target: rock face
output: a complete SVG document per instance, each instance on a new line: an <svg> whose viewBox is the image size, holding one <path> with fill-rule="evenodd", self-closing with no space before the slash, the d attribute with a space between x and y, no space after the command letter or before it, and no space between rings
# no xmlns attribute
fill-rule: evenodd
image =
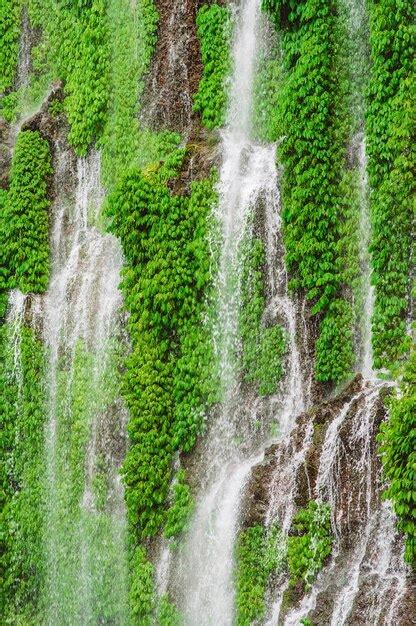
<svg viewBox="0 0 416 626"><path fill-rule="evenodd" d="M158 39L144 101L144 121L155 128L168 128L188 135L194 115L192 111L192 94L196 91L202 71L202 63L200 57L199 44L196 34L196 28L195 19L199 4L198 0L157 0L156 5L159 16Z"/></svg>
<svg viewBox="0 0 416 626"><path fill-rule="evenodd" d="M416 607L413 580L403 562L401 538L396 531L394 517L388 505L382 501L381 467L377 452L376 436L381 422L385 418L384 397L389 391L388 386L383 384L369 385L358 375L339 395L323 402L299 416L291 435L268 449L262 463L253 468L245 493L242 509L242 526L250 526L256 523L266 524L276 520L286 532L290 532L291 520L298 509L305 506L312 498L330 503L334 541L332 554L310 591L306 592L299 586L289 593L286 580L271 591L272 597L280 598L279 624L296 625L306 615L314 626L343 623L353 626L368 624L394 624L408 626L415 623Z"/></svg>

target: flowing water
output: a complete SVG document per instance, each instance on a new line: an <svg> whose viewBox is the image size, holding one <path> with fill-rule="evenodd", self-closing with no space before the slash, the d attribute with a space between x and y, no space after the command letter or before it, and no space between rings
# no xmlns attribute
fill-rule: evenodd
<svg viewBox="0 0 416 626"><path fill-rule="evenodd" d="M373 368L372 337L372 328L371 328L375 296L374 287L371 283L371 266L369 250L369 246L371 239L371 229L368 198L369 192L367 169L367 162L364 136L361 134L359 138L359 148L358 152L359 162L359 170L360 184L359 188L360 214L360 251L362 274L363 311L362 330L362 345L360 363L360 370L364 378L368 380L373 380L375 376Z"/></svg>
<svg viewBox="0 0 416 626"><path fill-rule="evenodd" d="M315 610L319 599L324 597L324 620L332 626L354 623L359 618L366 624L392 626L398 622L397 612L400 607L400 601L406 590L407 569L403 561L402 546L396 530L394 517L387 503L380 504L379 466L374 460L374 437L380 390L384 386L380 384L374 387L367 387L346 402L327 429L321 453L317 479L313 495L319 499L328 502L331 508L334 545L330 562L318 577L311 590L296 609L290 612L284 619L285 626L295 626L307 615ZM278 601L274 608L275 620L279 614L281 605ZM342 481L348 479L349 492L342 488ZM381 595L374 596L374 589L382 591Z"/></svg>
<svg viewBox="0 0 416 626"><path fill-rule="evenodd" d="M349 52L348 59L351 83L351 106L355 127L351 149L357 165L359 181L359 230L362 302L361 339L358 355L358 368L365 381L359 390L341 406L328 425L318 458L319 464L316 479L307 470L308 457L315 446L313 416L306 416L297 428L296 435L283 441L277 453L275 474L273 478L267 524L278 520L284 531L289 530L296 508L294 504L303 471L306 475L309 497L329 503L332 517L333 550L329 563L318 576L310 591L305 594L298 606L287 613L283 608L284 592L287 588L287 581L278 581L267 624L271 626L281 623L287 626L296 626L307 616L314 622L336 626L356 623L391 626L400 622L401 602L408 592L407 577L408 572L403 560L403 546L396 529L395 520L389 504L381 502L380 466L376 454L375 436L378 430L378 412L387 383L377 381L372 362L372 333L371 322L374 305L374 288L371 284L371 261L369 250L371 235L367 162L363 129L364 117L364 87L368 73L368 27L365 3L341 0L340 8L346 29Z"/></svg>
<svg viewBox="0 0 416 626"><path fill-rule="evenodd" d="M118 344L117 312L122 302L118 288L122 258L118 242L111 235L103 235L98 227L102 196L100 184L100 154L96 151L83 159L78 159L75 199L59 193L53 208L52 241L52 277L43 304L44 339L49 353L49 418L46 437L47 492L46 507L45 549L47 557L45 604L48 624L126 623L127 615L125 546L125 518L122 489L118 472L125 445L125 412L119 401L117 362ZM67 176L64 155L60 165L62 175Z"/></svg>
<svg viewBox="0 0 416 626"><path fill-rule="evenodd" d="M371 326L374 298L368 249L371 238L363 120L367 46L365 1L341 0L351 49L350 61L353 80L354 141L359 173L360 239L363 303L359 368L366 382L331 416L317 460L316 477L310 477L306 470L308 455L315 445L313 416L308 414L295 425L296 417L308 408L309 386L298 344L305 319L303 306L288 295L281 237L279 177L275 162L276 145L260 145L252 140L251 125L254 75L262 37L261 0L241 0L236 14L227 123L221 134L220 200L216 216L222 235L217 283L216 322L213 335L216 359L221 381L221 405L207 432L199 474L201 486L191 527L178 556L167 541L162 545L157 566L157 589L160 596L175 586L187 626L231 626L234 622L234 549L244 493L252 469L263 460L268 445L278 442L266 526L277 521L285 534L291 529L300 475L306 472L308 496L330 503L334 544L330 560L297 607L283 615L282 603L288 580L279 579L270 591L268 625L297 626L305 615L319 613L320 623L336 626L356 624L395 626L408 587L401 542L389 504L380 502L380 470L374 442L378 424L380 397L388 384L377 381L372 367ZM11 377L17 388L17 407L24 387L21 357L22 330L28 312L35 327L42 330L48 355L44 550L46 562L43 598L44 624L110 624L121 626L128 623L126 520L119 468L126 449L126 413L120 398L119 364L126 349L120 321L121 298L118 288L122 257L117 239L102 232L100 169L100 154L96 150L74 164L70 153L63 150L58 140L55 146L55 200L51 213L52 277L45 297L11 291L7 319ZM242 346L238 323L242 297L243 243L253 234L251 218L259 206L264 214L266 262L267 302L264 319L281 322L287 333L287 352L284 377L277 392L269 398L252 397L241 382L238 356ZM161 87L157 62L153 74L150 123L169 112L173 92L180 98L179 114L172 112L172 122L186 132L191 127L191 81L188 55L192 35L187 26L189 7L187 0L173 1L160 47L166 46L165 85ZM23 13L17 86L23 93L29 87L31 35L27 12ZM23 115L11 130L13 141L25 119ZM258 421L262 430L253 437ZM70 183L75 168L74 190Z"/></svg>
<svg viewBox="0 0 416 626"><path fill-rule="evenodd" d="M207 471L204 488L198 499L196 512L186 542L181 566L182 584L186 592L183 609L186 625L232 625L234 617L234 596L233 581L234 547L244 486L252 468L263 458L263 450L271 438L268 428L256 450L250 442L250 426L259 416L270 415L271 422L278 425L280 431L287 433L294 418L304 407L300 358L296 343L296 310L286 292L286 278L281 257L278 179L275 162L275 146L256 145L251 139L250 117L251 113L253 78L261 28L260 0L244 0L236 20L233 50L233 73L227 124L222 134L222 166L220 171L218 221L223 231L217 285L217 311L213 339L221 382L221 408L209 430L204 455ZM251 402L244 397L238 373L238 356L240 341L238 320L241 302L242 259L241 248L249 230L249 219L259 202L265 209L267 228L266 254L268 262L267 278L269 301L264 315L282 320L288 336L288 354L285 378L279 394L264 401L257 398ZM238 444L237 436L243 439L244 455Z"/></svg>

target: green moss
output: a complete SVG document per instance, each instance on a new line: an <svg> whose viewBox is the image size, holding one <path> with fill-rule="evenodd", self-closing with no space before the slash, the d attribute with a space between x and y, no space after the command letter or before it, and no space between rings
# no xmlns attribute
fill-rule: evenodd
<svg viewBox="0 0 416 626"><path fill-rule="evenodd" d="M285 548L280 530L276 525L267 529L257 524L242 531L238 538L236 549L235 579L236 583L236 626L248 626L259 621L265 616L266 608L266 601L265 597L267 585L272 575L278 573L284 565L285 557Z"/></svg>
<svg viewBox="0 0 416 626"><path fill-rule="evenodd" d="M398 520L398 527L405 535L406 541L405 560L414 567L416 566L416 525L414 515L416 495L415 489L416 479L416 351L414 347L409 360L404 367L398 389L394 391L392 395L387 397L387 406L389 410L388 420L381 425L378 437L380 444L380 452L383 464L384 474L388 482L388 486L385 492L385 497L391 500Z"/></svg>
<svg viewBox="0 0 416 626"><path fill-rule="evenodd" d="M369 4L371 60L372 64L367 99L366 128L369 182L371 187L370 204L372 227L372 240L371 247L373 271L372 277L375 288L375 304L372 329L374 364L376 368L387 368L408 352L410 340L406 332L406 317L409 309L411 257L414 222L413 208L415 155L412 145L412 133L415 106L413 85L415 28L412 19L414 8L412 1L383 0L375 2L371 0Z"/></svg>
<svg viewBox="0 0 416 626"><path fill-rule="evenodd" d="M224 124L227 104L227 95L226 82L230 69L230 52L231 30L232 25L229 8L215 4L205 5L199 9L197 17L197 32L200 43L203 68L203 74L197 91L194 97L194 110L201 114L203 125L210 129L218 128Z"/></svg>
<svg viewBox="0 0 416 626"><path fill-rule="evenodd" d="M333 538L331 532L330 510L329 505L310 500L308 505L299 511L293 519L292 528L293 535L288 537L288 549L287 553L290 576L289 584L293 587L300 581L306 589L310 588L318 573L322 568L332 549Z"/></svg>
<svg viewBox="0 0 416 626"><path fill-rule="evenodd" d="M41 293L45 291L48 285L50 268L49 233L49 224L48 211L50 204L48 197L48 179L52 172L51 159L48 142L36 131L22 131L17 138L10 173L10 184L7 196L2 198L4 203L0 226L0 245L2 260L2 267L7 269L1 277L0 289L17 288L25 293L30 292Z"/></svg>

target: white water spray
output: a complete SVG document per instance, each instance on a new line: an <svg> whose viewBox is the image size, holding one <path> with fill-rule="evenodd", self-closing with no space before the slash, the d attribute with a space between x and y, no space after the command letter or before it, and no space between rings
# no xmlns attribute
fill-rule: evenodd
<svg viewBox="0 0 416 626"><path fill-rule="evenodd" d="M185 546L181 566L181 586L186 589L183 610L187 626L207 625L230 626L234 619L234 587L233 583L234 545L237 534L241 500L250 471L264 456L250 445L250 429L243 422L255 420L259 403L269 406L273 421L284 434L289 430L296 414L304 408L300 359L296 344L296 310L287 295L285 274L277 241L280 229L278 179L275 161L275 145L265 146L252 143L250 122L253 79L260 35L261 13L259 0L247 0L242 3L237 19L233 50L233 75L227 125L222 134L223 163L220 171L218 221L222 229L222 242L217 283L217 320L214 330L214 344L222 388L222 401L220 411L209 431L204 454L207 471L205 487L198 500L196 512ZM239 324L242 269L241 246L247 234L248 219L259 200L265 208L268 229L266 242L267 276L270 299L264 314L281 319L286 328L288 339L288 352L286 374L279 395L262 401L257 398L250 410L241 391L236 357L240 347ZM244 459L236 439L237 434L243 437L246 450ZM271 442L271 437L266 433L261 449ZM249 415L242 416L242 409Z"/></svg>
<svg viewBox="0 0 416 626"><path fill-rule="evenodd" d="M47 624L59 624L68 619L75 624L88 623L101 618L108 611L120 625L127 617L125 544L125 517L122 487L117 472L120 459L112 453L113 439L123 434L126 418L123 408L118 405L116 415L106 414L105 399L109 382L105 382L111 360L109 351L116 327L117 311L122 304L118 287L122 258L118 242L113 236L102 234L97 227L103 194L100 185L100 154L95 152L77 162L77 182L74 205L59 194L53 208L52 245L52 275L49 288L44 299L44 339L49 352L49 420L46 438L46 455L48 494L46 524L47 584L46 594ZM85 485L74 505L69 498L74 469L71 464L72 456L81 445L85 447L79 471ZM108 491L105 502L96 508L96 473L105 471L99 475L106 481ZM62 511L63 507L76 506L72 513ZM72 561L78 552L81 558L78 564ZM72 515L73 519L64 523L65 516ZM68 175L63 165L61 175ZM74 440L74 427L79 433ZM109 575L117 582L110 584ZM68 430L68 424L75 424Z"/></svg>

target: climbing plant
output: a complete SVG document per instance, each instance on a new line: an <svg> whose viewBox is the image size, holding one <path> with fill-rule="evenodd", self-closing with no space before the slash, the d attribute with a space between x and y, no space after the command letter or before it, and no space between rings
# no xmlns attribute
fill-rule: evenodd
<svg viewBox="0 0 416 626"><path fill-rule="evenodd" d="M266 608L266 600L265 596L267 585L272 575L280 572L284 566L286 555L286 547L280 530L276 524L267 529L259 523L243 530L239 535L236 547L236 562L234 575L236 584L236 626L249 626L254 623L258 623L265 616Z"/></svg>
<svg viewBox="0 0 416 626"><path fill-rule="evenodd" d="M351 326L352 322L351 305L345 273L348 259L343 255L344 241L346 236L344 222L346 200L342 192L348 132L348 118L345 108L346 83L339 65L339 33L334 0L303 0L297 3L283 0L263 0L263 7L269 14L281 33L283 73L278 115L279 121L279 135L284 138L279 144L278 155L284 169L282 185L284 232L287 265L291 278L291 287L303 291L311 302L313 314L319 316L320 331L316 351L316 376L319 380L339 382L349 375L354 361ZM338 311L342 311L342 320L337 319Z"/></svg>
<svg viewBox="0 0 416 626"><path fill-rule="evenodd" d="M331 532L330 507L326 504L311 500L307 506L299 510L292 521L292 530L293 534L288 537L287 554L290 577L289 584L293 586L300 582L306 589L310 588L317 574L322 568L332 549L333 538Z"/></svg>
<svg viewBox="0 0 416 626"><path fill-rule="evenodd" d="M268 142L273 142L278 139L279 129L279 95L282 87L281 82L281 62L279 49L276 43L269 45L266 49L261 51L257 64L256 72L254 77L253 96L252 119L253 134L257 140Z"/></svg>
<svg viewBox="0 0 416 626"><path fill-rule="evenodd" d="M224 124L227 101L227 93L226 82L230 69L230 47L232 23L229 8L215 3L210 5L204 5L199 9L197 17L197 32L200 43L203 68L202 77L197 91L194 97L194 110L201 114L203 125L210 129L218 128Z"/></svg>
<svg viewBox="0 0 416 626"><path fill-rule="evenodd" d="M48 196L48 181L52 172L51 157L48 142L42 138L39 131L20 131L15 146L10 175L10 183L7 195L3 195L3 207L0 225L0 245L3 269L1 276L0 289L17 288L26 293L31 292L40 293L45 291L48 285L50 268L49 233L49 222L48 211L50 204Z"/></svg>
<svg viewBox="0 0 416 626"><path fill-rule="evenodd" d="M34 63L37 74L36 78L41 84L49 84L55 80L63 80L65 96L65 111L70 125L69 140L79 156L84 156L89 148L102 134L106 119L108 102L109 60L107 0L94 0L84 3L72 5L62 0L55 2L51 0L29 0L29 15L32 25L42 30L42 40L33 50Z"/></svg>
<svg viewBox="0 0 416 626"><path fill-rule="evenodd" d="M415 154L412 145L415 102L413 85L414 81L414 55L415 27L412 19L414 8L412 1L383 0L379 1L370 0L369 5L371 59L372 63L367 98L366 130L369 180L371 189L370 204L372 227L372 240L371 247L373 270L372 276L375 287L375 302L372 329L374 363L377 368L387 368L409 350L409 340L406 330L407 316L409 305L412 256L412 244L414 236L414 214L413 209Z"/></svg>
<svg viewBox="0 0 416 626"><path fill-rule="evenodd" d="M45 371L45 349L30 328L22 326L14 340L18 342L19 358L15 361L15 346L11 342L11 333L16 332L6 323L0 329L2 353L0 379L2 390L0 408L3 428L2 445L2 509L1 517L2 535L2 570L3 618L9 619L8 623L36 623L40 591L43 580L44 557L42 538L42 527L44 511L43 473L44 463L43 453L46 399L42 382Z"/></svg>
<svg viewBox="0 0 416 626"><path fill-rule="evenodd" d="M109 0L107 13L109 25L109 47L110 65L108 90L109 94L109 104L103 136L100 142L102 149L102 175L105 186L111 187L128 166L137 163L140 150L147 151L142 145L138 116L140 99L144 89L144 79L149 67L156 41L158 14L153 0L142 0L134 5L128 0Z"/></svg>
<svg viewBox="0 0 416 626"><path fill-rule="evenodd" d="M1 43L0 50L0 94L13 86L17 66L19 49L20 20L21 6L19 0L0 0L0 39Z"/></svg>
<svg viewBox="0 0 416 626"><path fill-rule="evenodd" d="M187 529L195 504L191 492L190 487L186 482L186 475L184 470L180 470L176 476L172 491L171 503L167 515L166 525L164 531L165 536L169 538L179 535Z"/></svg>
<svg viewBox="0 0 416 626"><path fill-rule="evenodd" d="M262 320L266 302L265 294L264 273L265 262L264 243L258 238L246 238L243 253L242 292L242 299L239 317L240 334L242 339L242 366L245 380L256 384L258 393L263 396L274 393L283 374L283 361L286 350L286 342L285 331L279 324L267 325Z"/></svg>
<svg viewBox="0 0 416 626"><path fill-rule="evenodd" d="M130 415L128 426L130 444L123 466L126 498L132 541L136 543L155 534L164 523L167 536L176 535L183 530L192 505L189 490L180 471L173 489L172 508L168 511L173 456L175 449L190 450L203 427L206 407L212 401L213 385L209 382L210 346L208 334L204 332L206 309L206 295L209 291L211 263L208 236L211 212L216 199L214 177L193 183L186 195L171 193L167 181L176 176L184 155L182 150L175 149L162 163L149 164L142 171L136 168L129 170L116 185L108 200L109 227L121 240L125 257L121 286L129 313L128 328L133 348L126 361L126 371L123 384L123 393ZM148 571L141 548L136 548L141 560L131 565L131 593L135 595L134 605L140 606L137 589L141 590L140 572L143 567ZM147 605L146 611L155 610Z"/></svg>
<svg viewBox="0 0 416 626"><path fill-rule="evenodd" d="M398 520L398 527L405 535L406 540L405 559L410 565L416 566L416 524L414 516L415 504L416 460L416 350L414 346L411 355L403 370L398 389L387 397L388 417L387 421L381 424L378 439L380 443L380 453L388 485L384 495L391 500Z"/></svg>

